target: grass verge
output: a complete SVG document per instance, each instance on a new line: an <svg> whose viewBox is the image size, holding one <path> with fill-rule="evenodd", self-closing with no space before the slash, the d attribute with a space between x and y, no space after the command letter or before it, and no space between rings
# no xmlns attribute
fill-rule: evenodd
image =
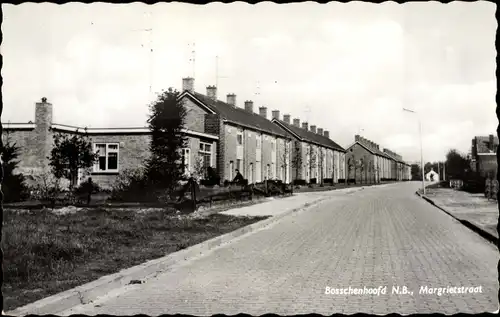
<svg viewBox="0 0 500 317"><path fill-rule="evenodd" d="M268 217L235 217L219 214L212 214L198 218L174 215L172 210L152 209L140 213L138 209L115 209L94 208L80 210L75 213L57 214L49 210L42 210L29 212L5 208L3 229L4 273L3 289L4 299L4 311L10 310L86 283L107 275L180 250L264 219Z"/></svg>

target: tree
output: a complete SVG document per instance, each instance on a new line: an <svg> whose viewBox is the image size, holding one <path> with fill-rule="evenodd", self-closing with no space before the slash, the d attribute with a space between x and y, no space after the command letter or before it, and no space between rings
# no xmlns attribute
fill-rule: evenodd
<svg viewBox="0 0 500 317"><path fill-rule="evenodd" d="M294 144L294 149L292 155L291 165L294 170L295 168L296 174L296 179L299 179L299 172L302 165L302 154L299 141L295 141Z"/></svg>
<svg viewBox="0 0 500 317"><path fill-rule="evenodd" d="M280 160L281 166L284 170L284 175L281 175L284 177L283 182L285 183L287 179L288 170L290 165L291 145L291 141L289 140L285 140L284 143L283 148L283 152L280 157ZM292 160L292 166L293 164L293 158Z"/></svg>
<svg viewBox="0 0 500 317"><path fill-rule="evenodd" d="M318 153L319 151L318 158L318 165L319 171L318 175L320 179L320 185L323 186L324 172L324 163L325 165L324 158L324 154L322 149L320 148L318 148Z"/></svg>
<svg viewBox="0 0 500 317"><path fill-rule="evenodd" d="M414 180L422 180L422 176L421 169L419 164L411 164L411 179Z"/></svg>
<svg viewBox="0 0 500 317"><path fill-rule="evenodd" d="M149 128L152 134L149 148L151 153L149 158L146 162L146 176L148 183L152 188L165 190L168 197L176 187L179 181L185 179L184 170L185 165L182 159L182 149L187 147L187 137L182 131L186 119L187 111L183 103L179 98L179 92L169 87L169 91L165 91L158 95L157 100L150 105L150 114L148 120Z"/></svg>
<svg viewBox="0 0 500 317"><path fill-rule="evenodd" d="M365 169L365 163L363 157L356 162L357 163L356 168L359 169L360 173L360 181L362 185L363 183L363 173Z"/></svg>
<svg viewBox="0 0 500 317"><path fill-rule="evenodd" d="M356 177L356 162L355 162L353 157L350 157L348 160L348 179L350 179L351 175L351 171L354 171L354 180Z"/></svg>
<svg viewBox="0 0 500 317"><path fill-rule="evenodd" d="M50 160L49 165L51 168L52 172L57 179L63 178L69 180L70 184L70 190L72 190L76 184L79 170L82 169L87 169L93 166L98 157L98 153L94 153L91 143L86 134L87 133L81 134L77 130L75 134L71 135L59 133L54 136L54 145L51 151L49 159Z"/></svg>
<svg viewBox="0 0 500 317"><path fill-rule="evenodd" d="M313 173L312 173L317 163L317 158L316 154L317 154L312 145L309 145L307 148L307 153L306 155L308 164L310 179L312 178ZM316 181L317 179L317 174L316 176Z"/></svg>
<svg viewBox="0 0 500 317"><path fill-rule="evenodd" d="M206 167L205 169L203 158L201 157L197 157L193 166L193 171L192 176L198 181L204 178L207 172Z"/></svg>
<svg viewBox="0 0 500 317"><path fill-rule="evenodd" d="M9 134L7 134L6 141L1 149L1 157L3 164L3 173L2 190L4 199L2 200L5 202L11 202L20 201L26 198L28 192L27 187L25 184L25 177L22 173L15 174L14 172L19 163L18 157L20 148L15 143L10 141Z"/></svg>
<svg viewBox="0 0 500 317"><path fill-rule="evenodd" d="M446 158L446 173L450 179L465 179L466 175L470 169L470 159L463 155L461 155L457 150L453 149L447 153Z"/></svg>

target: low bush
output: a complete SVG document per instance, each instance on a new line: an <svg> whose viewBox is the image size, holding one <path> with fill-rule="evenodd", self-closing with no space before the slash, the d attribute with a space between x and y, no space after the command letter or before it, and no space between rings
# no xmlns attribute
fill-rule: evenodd
<svg viewBox="0 0 500 317"><path fill-rule="evenodd" d="M306 185L306 181L303 179L295 179L294 181L293 179L293 184L299 186L304 186Z"/></svg>
<svg viewBox="0 0 500 317"><path fill-rule="evenodd" d="M338 183L345 183L345 179L338 179Z"/></svg>
<svg viewBox="0 0 500 317"><path fill-rule="evenodd" d="M127 169L120 173L117 180L113 185L110 198L111 201L128 202L156 202L159 200L158 195L159 195L158 191L152 189L149 185L143 168L138 168L134 169Z"/></svg>
<svg viewBox="0 0 500 317"><path fill-rule="evenodd" d="M323 181L323 183L328 184L333 184L333 178L324 178Z"/></svg>
<svg viewBox="0 0 500 317"><path fill-rule="evenodd" d="M312 184L317 184L317 179L315 178L311 178L309 183Z"/></svg>

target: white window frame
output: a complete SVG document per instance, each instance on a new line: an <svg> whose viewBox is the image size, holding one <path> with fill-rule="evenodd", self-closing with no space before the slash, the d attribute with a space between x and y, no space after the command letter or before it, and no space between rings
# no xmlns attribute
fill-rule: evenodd
<svg viewBox="0 0 500 317"><path fill-rule="evenodd" d="M244 134L242 130L238 130L237 133L237 138L236 136L237 142L237 146L243 146L243 142ZM238 138L239 137L241 137L241 143L239 143Z"/></svg>
<svg viewBox="0 0 500 317"><path fill-rule="evenodd" d="M191 155L190 148L183 148L182 151L182 155L184 159L184 163L183 161L184 167L184 172L185 174L189 174L191 171ZM187 161L187 163L185 162ZM187 160L186 159L187 157Z"/></svg>
<svg viewBox="0 0 500 317"><path fill-rule="evenodd" d="M119 161L120 155L119 150L121 145L117 142L94 142L93 145L94 153L98 153L98 146L101 145L105 145L106 149L105 158L105 166L106 166L105 170L100 170L99 167L99 160L94 164L93 168L93 172L96 173L115 173L119 171L120 167ZM117 168L115 169L109 169L108 166L108 161L109 153L117 153ZM114 149L110 149L111 146L115 146L118 148Z"/></svg>
<svg viewBox="0 0 500 317"><path fill-rule="evenodd" d="M213 157L213 153L212 148L213 148L213 144L211 143L200 141L200 146L198 152L198 157L200 157L205 154L209 154L210 156L210 161L208 165L211 166L212 166ZM210 145L210 151L206 151L204 147L208 145L209 147ZM203 151L202 149L203 146Z"/></svg>

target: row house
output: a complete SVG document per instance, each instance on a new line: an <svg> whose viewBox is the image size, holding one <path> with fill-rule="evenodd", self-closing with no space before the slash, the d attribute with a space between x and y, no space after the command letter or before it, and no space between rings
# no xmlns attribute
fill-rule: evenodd
<svg viewBox="0 0 500 317"><path fill-rule="evenodd" d="M89 128L71 126L53 122L54 108L52 104L48 102L45 98L35 104L35 117L34 122L22 123L2 123L4 130L2 137L3 141L14 143L20 148L19 164L16 172L25 174L29 180L49 170L49 158L54 142L54 136L58 133L69 135L79 134L88 136L94 150L98 154L98 158L94 166L89 170L79 172L78 180L74 180L77 185L89 176L103 188L110 189L120 173L128 169L133 169L143 166L149 155L149 148L151 137L151 133L148 127ZM213 165L217 156L217 148L218 136L187 128L182 130L187 138L187 148L181 150L186 164L186 174L194 173L194 166L191 162L202 160L204 165Z"/></svg>
<svg viewBox="0 0 500 317"><path fill-rule="evenodd" d="M498 148L499 140L497 136L491 134L488 136L476 136L472 139L471 156L471 164L472 170L479 173L483 177L490 177L497 178L497 160L496 153Z"/></svg>
<svg viewBox="0 0 500 317"><path fill-rule="evenodd" d="M384 179L401 180L411 180L411 169L410 164L403 162L401 157L387 149L380 150L380 145L359 135L355 135L355 142L347 147L346 162L348 173L348 178L353 179L357 182L362 182L377 183Z"/></svg>
<svg viewBox="0 0 500 317"><path fill-rule="evenodd" d="M205 95L194 90L194 78L183 78L183 92L179 98L183 101L188 113L187 115L186 128L193 131L198 131L218 136L217 150L218 154L215 166L221 179L230 181L235 177L237 168L249 183L261 182L266 179L279 179L287 182L291 181L290 153L291 145L291 137L282 129L268 120L267 107L259 107L259 113L254 113L254 106L252 101L245 101L243 109L237 106L235 94L228 94L225 102L217 99L217 86L207 86Z"/></svg>
<svg viewBox="0 0 500 317"><path fill-rule="evenodd" d="M293 137L293 142L291 160L291 165L293 172L293 179L301 179L309 182L314 178L318 184L325 179L330 179L336 183L341 179L345 178L344 164L345 160L345 149L329 138L329 131L325 131L321 128L317 128L313 125L309 128L308 123L304 122L300 126L300 119L295 118L292 125L290 121L290 114L285 114L282 121L280 118L280 111L274 110L272 122L284 130Z"/></svg>

